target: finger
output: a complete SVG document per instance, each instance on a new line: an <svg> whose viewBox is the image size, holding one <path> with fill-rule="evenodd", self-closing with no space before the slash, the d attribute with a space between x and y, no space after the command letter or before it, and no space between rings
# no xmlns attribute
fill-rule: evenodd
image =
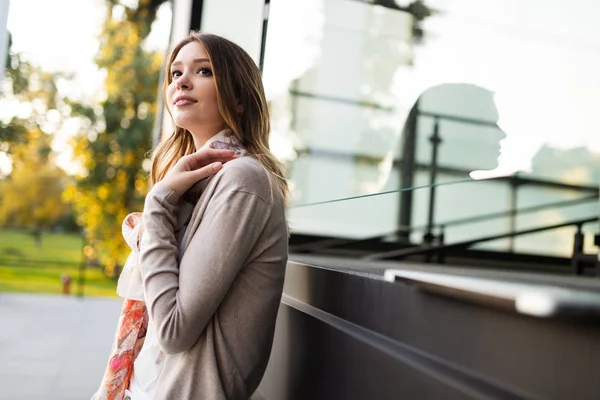
<svg viewBox="0 0 600 400"><path fill-rule="evenodd" d="M211 163L218 162L224 163L232 160L239 157L230 151L221 152L208 154L199 154L195 153L191 155L189 159L187 159L188 164L190 167L190 169L197 169L205 166Z"/></svg>
<svg viewBox="0 0 600 400"><path fill-rule="evenodd" d="M189 178L193 184L198 181L206 178L211 176L215 174L222 169L223 163L219 162L215 162L208 165L198 169L188 172Z"/></svg>
<svg viewBox="0 0 600 400"><path fill-rule="evenodd" d="M197 170L214 163L218 162L224 164L236 158L237 157L222 157L218 158L212 158L209 160L190 160L188 164L188 168L185 169L189 171L196 170Z"/></svg>
<svg viewBox="0 0 600 400"><path fill-rule="evenodd" d="M198 151L187 156L191 160L198 161L206 165L211 162L221 159L230 158L235 156L235 152L230 150L220 149L219 150L213 149L202 149Z"/></svg>

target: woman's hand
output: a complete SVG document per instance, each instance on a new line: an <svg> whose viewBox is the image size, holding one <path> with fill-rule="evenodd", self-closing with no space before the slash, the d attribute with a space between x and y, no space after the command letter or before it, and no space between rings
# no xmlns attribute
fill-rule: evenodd
<svg viewBox="0 0 600 400"><path fill-rule="evenodd" d="M161 182L180 196L184 194L195 183L216 173L222 168L223 164L236 158L234 151L221 149L201 148L201 149L189 155L182 157L168 173Z"/></svg>

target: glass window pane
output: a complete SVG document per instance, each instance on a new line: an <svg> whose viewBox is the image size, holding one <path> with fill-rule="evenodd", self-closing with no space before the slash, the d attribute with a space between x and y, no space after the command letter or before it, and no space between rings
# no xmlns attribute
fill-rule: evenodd
<svg viewBox="0 0 600 400"><path fill-rule="evenodd" d="M595 113L600 100L600 27L595 19L600 12L600 3L584 0L567 3L551 0L463 0L387 1L311 0L272 2L265 53L264 76L272 111L275 149L286 160L293 189L292 212L293 206L379 193L395 192L325 208L316 205L311 217L297 223L303 233L357 237L409 228L411 243L422 243L423 226L451 223L444 229L448 243L571 222L598 216L598 201L590 201L590 196L597 196L600 179L600 122ZM574 226L483 243L478 248L569 257L572 251ZM598 222L584 225L586 252L596 252L592 234L598 231ZM431 203L429 188L399 193L399 190L435 185L435 202ZM456 221L494 214L498 216L460 225ZM311 212L306 206L301 215Z"/></svg>

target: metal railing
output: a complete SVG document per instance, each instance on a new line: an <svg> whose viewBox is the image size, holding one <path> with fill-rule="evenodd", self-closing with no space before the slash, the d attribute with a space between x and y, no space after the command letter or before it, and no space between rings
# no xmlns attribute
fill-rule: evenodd
<svg viewBox="0 0 600 400"><path fill-rule="evenodd" d="M363 257L363 259L376 260L388 259L393 258L397 259L408 256L432 253L439 253L443 251L454 249L466 249L478 244L490 241L526 235L573 226L577 226L579 231L581 231L581 226L588 223L599 221L599 217L589 217L591 218L579 219L561 223L526 229L513 232L509 232L477 238L450 244L443 244L432 246L419 246L412 248L395 250L371 254Z"/></svg>

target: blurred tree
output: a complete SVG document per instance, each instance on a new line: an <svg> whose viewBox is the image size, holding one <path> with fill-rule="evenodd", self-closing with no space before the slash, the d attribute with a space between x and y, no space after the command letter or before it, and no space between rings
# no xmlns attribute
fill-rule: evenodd
<svg viewBox="0 0 600 400"><path fill-rule="evenodd" d="M21 98L26 95L29 84L29 79L33 72L32 66L27 62L21 59L20 55L10 51L12 46L12 39L10 33L8 35L8 47L7 58L5 62L4 80L3 82L2 98L13 97L17 99ZM27 120L12 117L7 123L0 122L0 151L9 153L10 145L24 139L25 136Z"/></svg>
<svg viewBox="0 0 600 400"><path fill-rule="evenodd" d="M61 219L68 221L69 208L62 204L61 194L69 178L54 162L54 155L51 147L52 135L61 125L65 116L70 112L58 92L56 82L62 75L54 73L48 73L22 59L20 55L9 50L12 44L9 39L9 49L2 94L2 99L20 106L7 122L0 121L0 151L6 154L11 162L12 171L6 176L0 176L0 226L9 226L30 229L40 245L42 231L58 224ZM24 114L18 117L17 110Z"/></svg>
<svg viewBox="0 0 600 400"><path fill-rule="evenodd" d="M163 54L143 50L143 41L148 35L158 9L167 0L140 0L134 9L116 0L107 0L107 13L100 37L100 46L96 61L97 65L106 72L105 88L106 98L97 109L71 104L73 116L79 118L82 128L80 134L72 139L73 154L81 166L76 183L64 191L64 199L73 204L79 224L84 227L87 239L108 275L115 276L127 253L127 247L121 236L121 223L128 213L141 210L148 183L148 153L152 145L151 137L155 111L159 73L162 66Z"/></svg>
<svg viewBox="0 0 600 400"><path fill-rule="evenodd" d="M29 229L33 235L37 245L41 245L42 232L52 227L68 212L68 208L61 202L61 194L67 182L67 175L52 162L51 154L52 150L50 145L51 137L37 128L26 133L28 137L24 142L13 146L12 155L13 170L10 176L0 182L0 226L15 226Z"/></svg>
<svg viewBox="0 0 600 400"><path fill-rule="evenodd" d="M58 91L56 82L60 79L65 78L64 74L46 72L23 59L20 54L12 51L12 41L9 33L9 49L7 57L1 99L20 104L23 115L18 116L17 112L6 122L0 121L0 150L10 155L12 145L21 144L30 138L39 138L38 134L28 135L29 131L41 130L48 134L52 134L62 125L64 118L68 117L70 110L66 105L64 100Z"/></svg>

